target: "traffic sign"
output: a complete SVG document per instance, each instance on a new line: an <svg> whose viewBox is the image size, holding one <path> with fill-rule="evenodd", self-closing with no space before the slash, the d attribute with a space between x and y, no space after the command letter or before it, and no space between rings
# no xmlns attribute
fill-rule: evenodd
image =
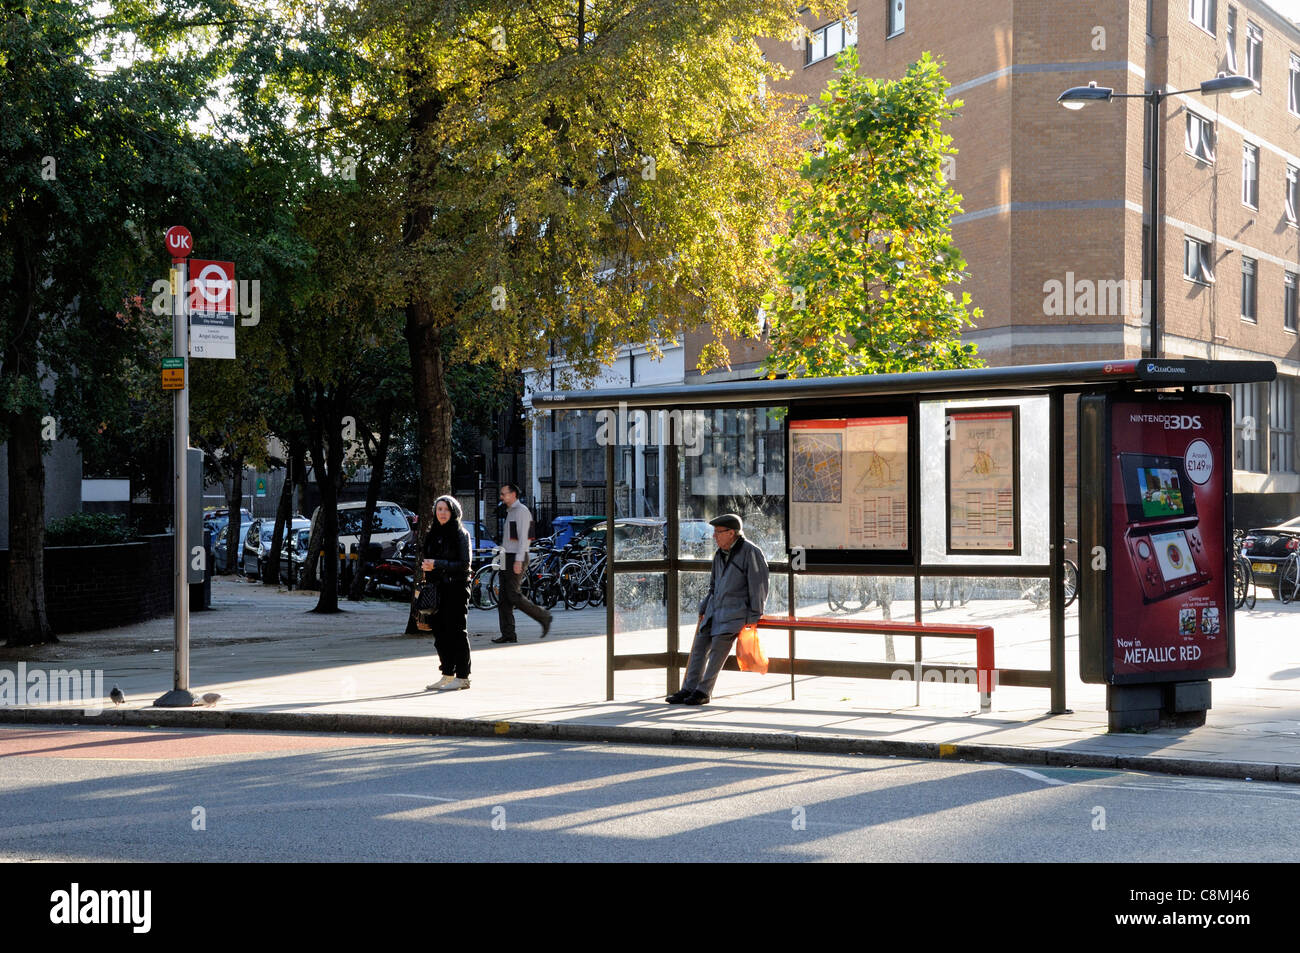
<svg viewBox="0 0 1300 953"><path fill-rule="evenodd" d="M168 228L165 234L165 244L167 252L175 259L183 259L188 257L193 251L192 235L186 227L177 225Z"/></svg>
<svg viewBox="0 0 1300 953"><path fill-rule="evenodd" d="M190 262L190 284L188 305L189 311L213 312L234 314L235 310L234 262L194 260Z"/></svg>
<svg viewBox="0 0 1300 953"><path fill-rule="evenodd" d="M185 386L185 359L181 357L162 358L162 386L164 390L182 390Z"/></svg>
<svg viewBox="0 0 1300 953"><path fill-rule="evenodd" d="M209 312L190 312L189 317L189 355L195 358L235 359L235 315L231 313Z"/></svg>

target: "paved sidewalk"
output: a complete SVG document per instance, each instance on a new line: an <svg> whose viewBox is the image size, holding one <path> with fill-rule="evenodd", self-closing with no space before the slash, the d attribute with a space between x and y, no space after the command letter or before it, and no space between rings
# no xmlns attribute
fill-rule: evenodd
<svg viewBox="0 0 1300 953"><path fill-rule="evenodd" d="M214 610L193 614L190 683L197 693L220 692L216 706L178 711L150 707L172 683L171 618L118 629L64 636L59 644L35 650L0 650L0 667L103 669L105 691L117 683L128 698L123 706L92 714L58 705L0 708L0 722L57 722L340 731L522 735L537 738L737 746L1116 768L1300 782L1300 608L1261 598L1255 611L1238 613L1238 675L1213 682L1214 706L1204 727L1111 735L1105 729L1104 688L1077 680L1077 637L1067 640L1067 701L1073 713L1049 717L1046 689L998 688L991 713L979 714L975 686L923 683L917 708L915 682L798 677L792 702L789 676L723 672L711 705L695 708L663 705L664 671L617 672L615 700L605 701L605 609L555 610L556 623L545 641L534 623L519 615L520 644L495 646L496 613L471 610L472 688L464 692L429 694L422 688L439 677L432 639L402 636L406 608L385 602L345 603L346 611L329 617L309 613L316 597L223 578L214 581ZM965 608L926 612L926 620L989 622L996 627L999 666L1047 668L1047 616L1024 602L974 602ZM799 636L799 658L885 659L882 636ZM663 631L646 631L646 610L637 619L621 618L618 652L663 651ZM970 643L927 639L925 660L969 665ZM911 639L897 639L894 648L903 671L911 664ZM765 634L770 655L786 655L785 634ZM813 605L804 614L827 614Z"/></svg>

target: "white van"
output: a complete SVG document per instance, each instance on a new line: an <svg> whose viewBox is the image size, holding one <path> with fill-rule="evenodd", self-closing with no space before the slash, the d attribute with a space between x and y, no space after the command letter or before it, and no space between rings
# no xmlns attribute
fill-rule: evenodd
<svg viewBox="0 0 1300 953"><path fill-rule="evenodd" d="M371 527L370 543L382 546L381 557L389 557L413 535L410 525L402 509L398 504L382 500L377 502ZM365 502L346 502L338 505L338 541L346 553L351 553L353 544L360 546L361 525L365 510ZM312 517L313 526L319 518L320 510L318 506Z"/></svg>

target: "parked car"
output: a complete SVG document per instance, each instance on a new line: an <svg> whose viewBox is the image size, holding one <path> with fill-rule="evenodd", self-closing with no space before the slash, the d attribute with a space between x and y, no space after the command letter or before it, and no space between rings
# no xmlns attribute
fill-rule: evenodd
<svg viewBox="0 0 1300 953"><path fill-rule="evenodd" d="M641 517L615 519L615 536L617 556L620 561L639 559L662 559L665 555L664 521L660 519ZM585 538L592 544L602 547L606 547L606 522L602 521L593 526Z"/></svg>
<svg viewBox="0 0 1300 953"><path fill-rule="evenodd" d="M1281 565L1291 553L1300 550L1300 515L1279 525L1249 529L1242 544L1243 554L1249 559L1255 584L1269 589L1276 598L1278 591Z"/></svg>
<svg viewBox="0 0 1300 953"><path fill-rule="evenodd" d="M242 570L249 579L263 579L264 568L268 560L272 545L275 522L275 518L263 518L254 520L244 535ZM290 532L305 528L310 528L310 521L304 517L298 516L293 518Z"/></svg>
<svg viewBox="0 0 1300 953"><path fill-rule="evenodd" d="M372 522L370 542L381 546L381 557L391 556L401 544L414 537L414 533L400 505L387 501L377 501ZM365 502L349 502L338 505L338 541L343 547L345 552L351 552L354 544L360 549L360 537L365 508ZM319 519L320 511L318 506L312 517L312 523Z"/></svg>
<svg viewBox="0 0 1300 953"><path fill-rule="evenodd" d="M230 524L226 523L221 525L212 541L212 572L230 572L226 566L226 534L230 532Z"/></svg>
<svg viewBox="0 0 1300 953"><path fill-rule="evenodd" d="M293 585L300 588L305 569L310 539L310 521L305 521L306 525L300 528L295 527L292 533L286 533L282 546L279 573L280 581L287 583L292 573Z"/></svg>
<svg viewBox="0 0 1300 953"><path fill-rule="evenodd" d="M681 519L679 527L679 555L686 558L711 559L715 550L713 535L713 527L704 519Z"/></svg>

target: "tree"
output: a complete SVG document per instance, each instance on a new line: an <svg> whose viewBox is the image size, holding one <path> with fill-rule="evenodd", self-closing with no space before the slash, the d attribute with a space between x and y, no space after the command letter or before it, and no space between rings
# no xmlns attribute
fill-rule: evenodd
<svg viewBox="0 0 1300 953"><path fill-rule="evenodd" d="M943 160L956 153L941 126L963 103L948 100L940 65L924 54L900 80L890 81L859 75L856 48L850 47L838 58L836 79L811 109L803 126L815 134L820 151L808 153L799 171L806 185L788 201L789 231L774 242L773 259L780 274L780 287L764 300L770 319L770 353L763 367L770 375L821 376L882 373L978 366L974 345L960 342L960 331L982 315L965 292L958 298L951 289L966 277L964 261L951 239L951 217L961 209L943 174Z"/></svg>
<svg viewBox="0 0 1300 953"><path fill-rule="evenodd" d="M90 5L46 0L0 0L0 303L0 439L8 443L10 520L9 643L23 645L52 640L44 606L44 453L51 423L59 435L87 439L103 422L124 411L126 396L117 379L142 334L139 310L123 304L140 294L139 282L166 215L193 193L194 142L183 122L200 102L203 57L181 49L156 58L160 41L141 2L113 3L97 14ZM129 68L106 65L129 44L136 44L136 59Z"/></svg>
<svg viewBox="0 0 1300 953"><path fill-rule="evenodd" d="M785 0L706 0L693 4L548 0L411 6L406 0L379 0L366 4L322 2L323 17L365 67L329 101L330 129L344 139L363 128L386 135L399 160L385 171L400 202L397 306L404 309L419 432L421 525L429 525L435 496L450 490L453 407L446 369L459 362L493 362L507 372L545 366L551 343L567 357L576 376L588 379L614 360L620 344L663 341L708 320L716 336L702 358L709 364L725 363L727 335L753 336L760 297L773 278L765 255L774 206L793 182L798 153L778 95L759 96L760 78L776 78L780 68L764 62L754 36L788 34L799 4Z"/></svg>

